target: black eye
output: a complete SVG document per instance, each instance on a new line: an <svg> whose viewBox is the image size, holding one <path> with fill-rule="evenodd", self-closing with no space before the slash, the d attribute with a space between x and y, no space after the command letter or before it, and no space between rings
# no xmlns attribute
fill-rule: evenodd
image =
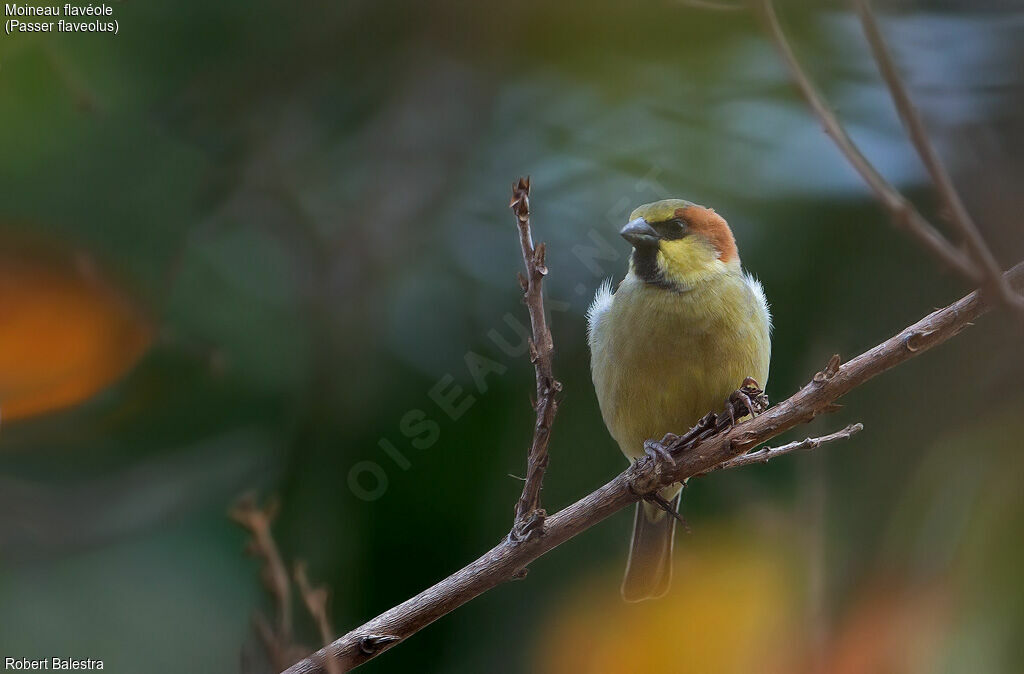
<svg viewBox="0 0 1024 674"><path fill-rule="evenodd" d="M673 218L663 223L663 236L667 239L678 239L684 237L687 232L687 225L681 218Z"/></svg>

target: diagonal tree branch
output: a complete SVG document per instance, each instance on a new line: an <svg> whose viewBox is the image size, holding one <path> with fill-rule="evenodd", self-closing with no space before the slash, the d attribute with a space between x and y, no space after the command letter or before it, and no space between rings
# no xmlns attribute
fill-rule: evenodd
<svg viewBox="0 0 1024 674"><path fill-rule="evenodd" d="M543 297L542 283L547 272L544 243L534 245L531 229L529 196L530 192L530 180L527 176L513 184L510 206L516 218L526 275L519 276L532 327L529 353L536 372L536 398L534 403L536 418L531 446L529 450L526 478L522 493L516 505L514 525L509 535L511 541L519 543L542 529L546 513L540 506L540 493L548 460L548 447L552 425L558 404L556 397L562 386L554 377L552 370L553 340L546 318Z"/></svg>
<svg viewBox="0 0 1024 674"><path fill-rule="evenodd" d="M836 356L811 381L791 397L754 418L722 432L716 432L724 414L712 420L710 428L675 439L667 448L673 455L673 461L657 461L645 456L599 489L547 518L543 530L518 543L506 538L483 556L426 590L337 639L333 643L287 669L286 674L326 673L326 662L336 662L343 671L351 670L419 631L432 622L499 584L521 577L524 567L545 553L661 487L706 472L741 456L753 447L819 415L830 411L838 398L872 378L955 336L991 308L979 292L974 292L954 303L933 313L843 365ZM1017 290L1024 288L1024 261L1005 274L1008 283Z"/></svg>
<svg viewBox="0 0 1024 674"><path fill-rule="evenodd" d="M825 131L854 168L861 176L889 214L894 224L910 233L920 245L949 268L957 273L973 285L980 285L984 278L970 259L954 246L894 187L882 176L851 139L799 62L780 24L771 0L756 0L761 15L780 53L803 96L820 121Z"/></svg>
<svg viewBox="0 0 1024 674"><path fill-rule="evenodd" d="M910 139L933 182L948 215L948 219L963 239L983 276L984 283L982 287L1002 304L1024 316L1024 298L1012 291L1003 277L998 263L966 208L948 172L930 139L924 124L899 75L872 11L868 0L855 0L862 27L880 72L888 87L893 101Z"/></svg>

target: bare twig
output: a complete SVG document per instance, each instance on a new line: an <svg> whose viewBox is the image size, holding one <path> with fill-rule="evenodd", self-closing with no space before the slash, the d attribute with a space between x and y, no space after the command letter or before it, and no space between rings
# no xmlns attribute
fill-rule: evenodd
<svg viewBox="0 0 1024 674"><path fill-rule="evenodd" d="M292 588L286 567L272 534L271 527L277 511L276 501L272 500L264 507L259 507L254 493L241 496L229 512L229 516L251 534L247 550L263 562L262 576L266 589L274 600L277 621L272 624L262 613L257 612L253 617L253 627L259 638L271 666L277 671L282 670L309 651L308 647L294 640L292 621ZM294 579L304 606L316 624L323 644L329 644L334 633L329 621L327 611L328 589L323 586L313 587L309 581L305 564L298 561L294 566ZM338 674L342 671L337 663L329 660L322 663L326 674Z"/></svg>
<svg viewBox="0 0 1024 674"><path fill-rule="evenodd" d="M984 282L983 289L1005 306L1024 315L1024 299L1011 290L1002 275L999 265L966 208L950 176L930 139L924 124L901 79L867 0L855 0L863 29L880 72L888 87L895 106L911 141L931 178L948 215L948 219L963 239L983 276Z"/></svg>
<svg viewBox="0 0 1024 674"><path fill-rule="evenodd" d="M296 562L293 571L294 580L307 610L317 626L321 639L321 643L326 646L330 643L334 635L334 631L330 623L327 610L327 606L329 595L328 589L322 585L313 587L308 578L306 564L302 562ZM340 669L335 661L329 660L324 663L328 674L340 674Z"/></svg>
<svg viewBox="0 0 1024 674"><path fill-rule="evenodd" d="M835 144L875 194L895 224L908 232L932 255L973 285L980 285L983 277L971 260L949 242L934 226L930 224L910 202L880 174L854 143L804 70L794 53L779 22L771 0L756 0L769 31L796 83L808 103Z"/></svg>
<svg viewBox="0 0 1024 674"><path fill-rule="evenodd" d="M809 437L802 440L789 443L776 448L765 447L755 451L740 455L713 468L708 472L739 467L757 463L766 463L772 459L792 452L817 448L824 444L838 440L847 439L864 429L861 423L847 425L843 430L817 437Z"/></svg>
<svg viewBox="0 0 1024 674"><path fill-rule="evenodd" d="M230 517L249 532L251 537L247 547L248 552L262 560L262 579L268 592L274 600L276 619L273 627L261 613L254 616L254 625L274 668L283 668L291 662L297 649L292 641L291 587L287 571L271 532L271 524L277 513L277 504L273 500L264 508L259 507L254 494L246 494L238 500L228 513Z"/></svg>
<svg viewBox="0 0 1024 674"><path fill-rule="evenodd" d="M703 473L792 428L834 408L834 401L872 378L955 336L990 308L980 293L974 292L954 303L933 313L843 365L835 358L791 398L724 432L687 434L672 444L673 462L642 458L607 484L548 518L541 533L518 543L506 539L474 562L408 600L355 629L287 670L287 674L325 673L324 662L334 660L345 672L371 659L446 614L501 583L519 577L528 564L555 547L659 488ZM1012 288L1024 288L1024 263L1018 264L1005 275Z"/></svg>
<svg viewBox="0 0 1024 674"><path fill-rule="evenodd" d="M557 395L562 385L554 378L552 370L553 340L546 320L542 287L543 278L547 273L544 243L534 245L531 229L529 196L530 192L530 179L521 177L513 186L510 206L516 218L526 275L519 278L528 310L532 328L529 353L536 372L536 399L534 403L536 419L532 441L528 456L527 471L522 493L516 505L514 525L509 535L511 541L519 542L542 530L546 513L540 506L540 493L548 460L548 447L553 420L557 410Z"/></svg>

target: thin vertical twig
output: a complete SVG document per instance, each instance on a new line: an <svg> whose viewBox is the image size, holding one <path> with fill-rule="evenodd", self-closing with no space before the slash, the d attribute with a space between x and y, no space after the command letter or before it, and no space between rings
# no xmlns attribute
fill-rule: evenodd
<svg viewBox="0 0 1024 674"><path fill-rule="evenodd" d="M273 501L261 508L252 494L246 494L228 511L231 518L249 532L251 537L247 546L248 552L262 561L262 578L267 591L274 600L276 619L273 626L260 612L254 616L254 625L272 664L277 667L287 666L301 646L293 645L292 624L292 596L289 576L271 531L271 525L277 513L277 503Z"/></svg>
<svg viewBox="0 0 1024 674"><path fill-rule="evenodd" d="M536 397L534 403L536 418L523 491L516 505L514 525L509 535L513 542L525 540L534 533L542 531L546 514L539 503L544 474L548 464L548 447L553 421L558 408L557 395L562 386L554 377L552 367L553 341L545 313L542 284L547 272L544 243L534 244L531 228L530 211L530 181L528 176L513 184L510 207L515 215L526 274L518 276L530 318L532 333L529 349L530 360L534 364L536 375Z"/></svg>
<svg viewBox="0 0 1024 674"><path fill-rule="evenodd" d="M309 649L295 639L292 614L293 594L291 582L293 578L304 607L316 625L321 641L324 645L331 643L334 632L329 620L327 607L329 592L325 585L313 586L309 580L305 563L298 560L293 567L293 576L289 577L286 565L273 536L271 528L277 512L277 502L272 498L267 505L261 507L253 493L242 495L229 511L229 517L244 528L250 535L246 550L261 560L263 582L275 605L276 619L272 622L259 611L253 615L253 626L269 662L275 671L281 671L303 656ZM329 660L322 663L325 674L340 674L342 670L338 663Z"/></svg>
<svg viewBox="0 0 1024 674"><path fill-rule="evenodd" d="M325 646L331 643L334 637L334 631L329 619L327 607L329 596L329 590L323 585L315 586L309 581L306 564L302 561L294 563L293 574L295 582L307 611L316 624L322 644ZM329 660L324 663L328 674L341 674L341 670L337 662Z"/></svg>

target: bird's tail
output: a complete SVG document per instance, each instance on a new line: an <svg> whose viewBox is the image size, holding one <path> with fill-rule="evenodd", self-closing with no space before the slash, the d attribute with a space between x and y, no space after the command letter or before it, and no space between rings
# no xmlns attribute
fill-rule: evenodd
<svg viewBox="0 0 1024 674"><path fill-rule="evenodd" d="M640 501L637 505L632 540L627 567L621 588L622 597L627 601L634 602L661 597L669 590L672 574L672 555L675 526L675 518L665 512L656 505ZM681 494L677 493L670 503L673 510L678 508Z"/></svg>

